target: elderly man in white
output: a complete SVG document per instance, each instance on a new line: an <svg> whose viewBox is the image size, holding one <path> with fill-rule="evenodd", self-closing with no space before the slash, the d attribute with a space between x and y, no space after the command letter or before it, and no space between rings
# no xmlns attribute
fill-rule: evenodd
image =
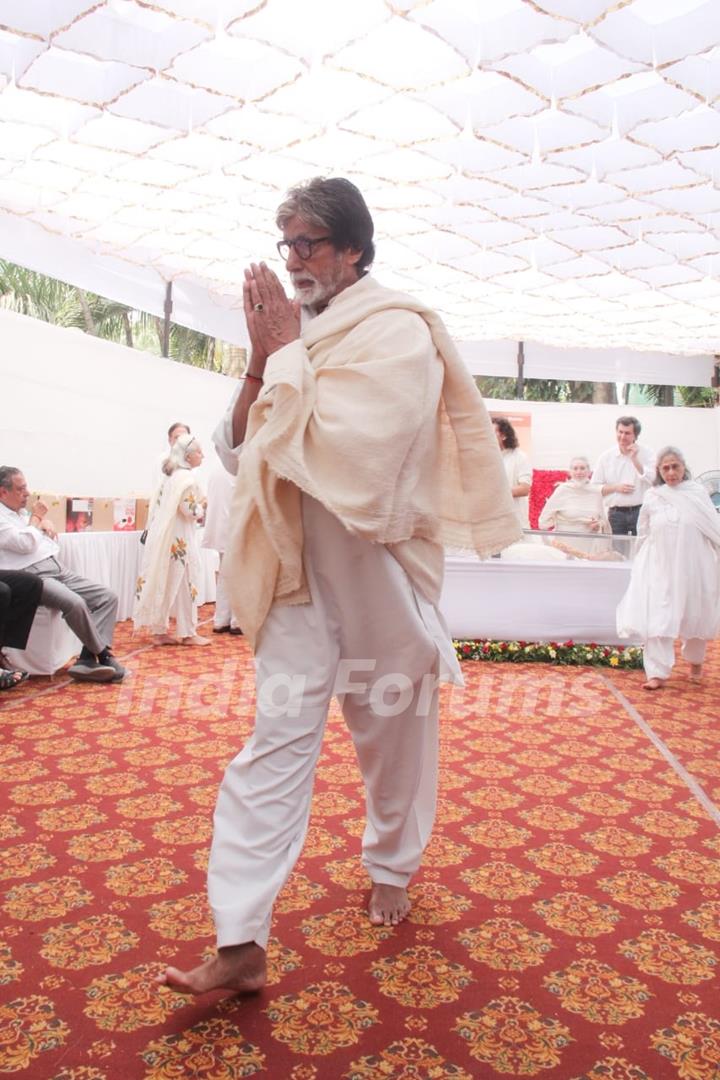
<svg viewBox="0 0 720 1080"><path fill-rule="evenodd" d="M637 535L637 523L641 505L645 494L654 482L656 473L654 452L636 443L642 427L634 416L622 416L616 422L616 445L600 455L591 478L591 483L601 485L611 531L617 535Z"/></svg>
<svg viewBox="0 0 720 1080"><path fill-rule="evenodd" d="M62 567L57 558L59 551L54 528L47 516L48 507L38 499L29 514L24 510L30 497L25 477L19 469L11 466L0 466L0 570L23 570L37 574L43 583L40 605L61 611L68 625L80 640L83 647L78 662L67 671L76 681L97 682L118 682L125 676L125 670L115 658L110 649L116 620L118 599L115 593Z"/></svg>
<svg viewBox="0 0 720 1080"><path fill-rule="evenodd" d="M262 263L247 270L243 299L253 355L221 441L237 477L225 567L237 616L256 655L257 707L254 735L227 768L218 797L208 875L210 899L217 930L218 954L188 973L169 967L161 980L182 991L199 994L219 987L248 992L263 986L272 906L302 849L309 818L313 779L331 697L338 696L353 740L366 789L367 818L362 858L371 882L368 912L372 924L396 925L411 910L407 889L432 830L436 799L438 720L437 682L461 679L454 651L437 607L442 581L444 544L494 553L520 536L492 427L474 383L437 315L412 297L381 287L366 271L374 255L372 218L359 190L343 178L317 179L291 191L275 219L284 236L279 244L297 299L291 303L274 273Z"/></svg>

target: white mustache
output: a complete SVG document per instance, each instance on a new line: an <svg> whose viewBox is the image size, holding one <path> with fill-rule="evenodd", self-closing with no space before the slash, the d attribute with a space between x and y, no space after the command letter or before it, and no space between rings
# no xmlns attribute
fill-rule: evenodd
<svg viewBox="0 0 720 1080"><path fill-rule="evenodd" d="M290 280L294 287L299 287L299 282L311 282L313 286L318 284L317 279L311 274L304 272L294 272L290 274Z"/></svg>

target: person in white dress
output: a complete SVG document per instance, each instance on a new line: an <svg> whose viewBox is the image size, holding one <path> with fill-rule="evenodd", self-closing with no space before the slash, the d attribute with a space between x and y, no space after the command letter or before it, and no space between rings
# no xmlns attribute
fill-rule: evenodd
<svg viewBox="0 0 720 1080"><path fill-rule="evenodd" d="M517 435L510 421L504 417L493 417L492 421L500 450L507 480L510 486L514 507L521 527L525 529L529 528L529 497L532 481L532 467L527 456L519 447Z"/></svg>
<svg viewBox="0 0 720 1080"><path fill-rule="evenodd" d="M133 617L135 628L149 627L154 635L156 644L208 645L210 640L197 634L197 599L201 570L197 526L204 521L205 498L192 472L203 462L202 448L191 434L185 433L177 437L163 466L164 478L156 494L151 511L141 573L137 582ZM172 616L176 620L176 637L169 634L169 623Z"/></svg>
<svg viewBox="0 0 720 1080"><path fill-rule="evenodd" d="M590 483L590 466L586 457L578 456L571 459L569 466L570 480L559 483L544 505L539 517L539 529L552 530L557 534L568 533L588 533L588 540L575 536L568 538L567 544L578 551L590 554L598 552L602 546L593 538L610 531L604 507L601 485Z"/></svg>
<svg viewBox="0 0 720 1080"><path fill-rule="evenodd" d="M225 468L218 468L210 476L207 483L207 508L205 518L205 524L201 546L206 549L214 550L218 553L221 571L223 555L228 541L230 523L229 513L233 490L233 477ZM220 572L217 576L215 610L213 624L213 633L229 633L239 635L242 631L232 613L230 596L224 576Z"/></svg>
<svg viewBox="0 0 720 1080"><path fill-rule="evenodd" d="M681 451L671 446L660 451L657 460L657 478L643 500L638 523L639 546L633 563L630 584L617 610L617 628L620 638L641 639L644 652L645 690L659 690L669 676L675 661L674 642L678 637L682 642L682 657L690 663L690 679L700 681L707 642L715 638L720 628L720 521L706 490L691 478Z"/></svg>

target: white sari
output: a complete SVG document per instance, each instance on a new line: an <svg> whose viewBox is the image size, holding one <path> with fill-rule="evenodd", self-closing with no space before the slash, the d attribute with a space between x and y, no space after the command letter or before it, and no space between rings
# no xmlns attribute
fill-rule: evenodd
<svg viewBox="0 0 720 1080"><path fill-rule="evenodd" d="M156 631L167 629L171 611L181 588L189 590L194 615L201 571L196 521L203 516L203 495L189 468L181 466L163 480L153 501L141 573L137 581L133 617L135 628L146 626Z"/></svg>
<svg viewBox="0 0 720 1080"><path fill-rule="evenodd" d="M705 490L696 481L686 480L674 487L663 484L649 489L642 504L638 524L639 547L633 563L630 584L617 610L617 629L620 637L647 640L651 638L672 638L713 640L720 630L720 520Z"/></svg>

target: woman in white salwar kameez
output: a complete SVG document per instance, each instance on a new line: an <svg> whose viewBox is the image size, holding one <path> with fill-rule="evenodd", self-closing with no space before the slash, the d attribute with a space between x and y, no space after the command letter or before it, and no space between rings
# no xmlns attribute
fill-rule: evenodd
<svg viewBox="0 0 720 1080"><path fill-rule="evenodd" d="M201 570L197 527L204 519L205 499L193 473L203 460L202 450L192 435L185 433L177 438L163 467L164 478L154 499L149 521L142 568L137 584L133 617L135 628L150 627L157 644L209 645L210 640L197 634L197 599ZM169 623L172 616L176 620L176 637L169 634Z"/></svg>
<svg viewBox="0 0 720 1080"><path fill-rule="evenodd" d="M587 533L591 538L610 531L603 503L601 485L590 483L590 466L586 458L579 456L571 459L569 467L570 479L558 485L546 502L540 514L538 523L541 530L553 529L557 535L564 532ZM603 545L594 540L573 536L566 543L580 552L599 553Z"/></svg>
<svg viewBox="0 0 720 1080"><path fill-rule="evenodd" d="M658 454L656 483L645 494L638 521L638 546L632 568L630 585L617 610L617 627L619 637L641 639L644 648L645 690L656 690L662 687L674 664L674 640L682 640L682 657L691 664L691 681L700 681L707 642L715 638L720 628L720 522L709 496L701 485L691 480L682 453L674 447L667 447Z"/></svg>

